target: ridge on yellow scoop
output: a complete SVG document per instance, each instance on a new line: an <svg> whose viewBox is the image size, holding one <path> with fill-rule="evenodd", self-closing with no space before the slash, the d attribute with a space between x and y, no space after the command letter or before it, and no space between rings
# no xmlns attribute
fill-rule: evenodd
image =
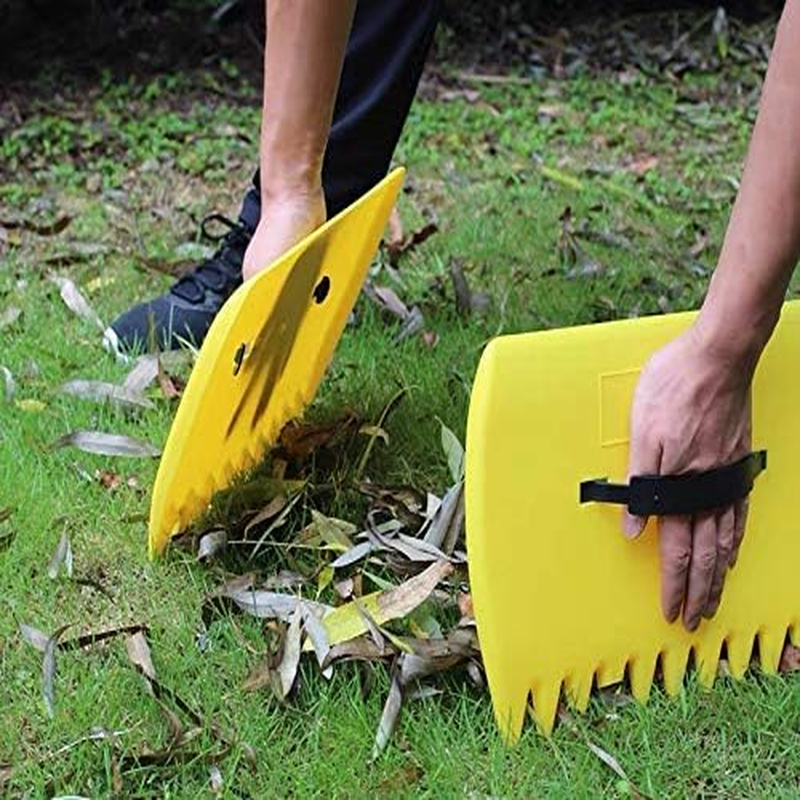
<svg viewBox="0 0 800 800"><path fill-rule="evenodd" d="M234 476L256 464L287 422L301 413L314 396L358 296L403 181L404 169L396 169L356 202L315 231L253 279L242 285L227 301L208 332L183 395L163 453L153 491L149 527L149 556L161 554L171 537L184 529L205 510L214 493L229 485Z"/></svg>
<svg viewBox="0 0 800 800"><path fill-rule="evenodd" d="M753 487L746 535L736 567L728 575L718 613L690 634L679 623L667 624L660 612L658 547L654 519L637 541L627 541L620 532L620 506L579 503L579 483L600 477L625 483L628 454L628 413L640 369L654 351L687 328L694 314L678 314L497 338L485 349L474 384L467 431L466 498L467 544L474 609L496 720L509 744L519 738L530 694L535 718L544 733L552 729L561 691L578 710L585 710L594 681L601 686L620 681L627 672L635 698L647 699L658 663L667 693L679 692L691 650L702 684L713 685L723 642L733 677L743 676L757 636L762 669L776 670L788 629L795 644L800 646L800 520L795 505L800 468L800 302L785 305L782 318L757 370L753 393L753 449L767 449L770 466Z"/></svg>

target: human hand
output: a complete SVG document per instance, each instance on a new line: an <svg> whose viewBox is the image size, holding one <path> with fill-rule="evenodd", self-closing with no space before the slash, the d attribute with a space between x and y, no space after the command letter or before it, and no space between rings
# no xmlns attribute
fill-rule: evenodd
<svg viewBox="0 0 800 800"><path fill-rule="evenodd" d="M703 471L735 462L751 451L750 369L724 358L706 343L697 324L654 354L641 373L632 405L629 476L651 474L678 474L690 471ZM747 505L746 499L732 506L690 516L667 516L658 518L658 529L661 569L661 600L663 613L669 622L676 621L683 606L683 623L688 630L696 630L702 617L711 618L718 608L727 569L735 564L744 533ZM624 534L632 539L640 534L647 522L624 511L622 523Z"/></svg>
<svg viewBox="0 0 800 800"><path fill-rule="evenodd" d="M244 256L243 265L243 279L248 280L265 268L305 237L325 222L326 216L324 196L321 189L313 191L294 192L266 199L262 192L262 211L260 220Z"/></svg>

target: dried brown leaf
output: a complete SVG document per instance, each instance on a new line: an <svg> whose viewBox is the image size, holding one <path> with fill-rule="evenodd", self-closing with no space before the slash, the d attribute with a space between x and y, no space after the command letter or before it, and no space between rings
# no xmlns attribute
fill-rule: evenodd
<svg viewBox="0 0 800 800"><path fill-rule="evenodd" d="M94 323L101 331L105 331L106 326L77 287L70 279L56 275L50 275L50 280L59 287L61 297L69 309L74 313Z"/></svg>
<svg viewBox="0 0 800 800"><path fill-rule="evenodd" d="M800 671L800 647L787 643L784 648L779 666L779 672L791 672Z"/></svg>
<svg viewBox="0 0 800 800"><path fill-rule="evenodd" d="M354 415L348 414L331 423L320 425L307 424L294 421L289 423L282 429L279 439L279 447L282 454L289 460L302 460L308 457L318 449L332 445L343 437L354 432L358 426L358 421Z"/></svg>
<svg viewBox="0 0 800 800"><path fill-rule="evenodd" d="M326 665L326 660L331 650L326 631L320 620L311 608L303 603L303 612L304 628L313 648L318 664L322 671L323 676L328 680L332 675L332 667Z"/></svg>
<svg viewBox="0 0 800 800"><path fill-rule="evenodd" d="M394 290L386 286L372 285L372 295L380 307L386 310L403 321L407 320L411 313L405 303L399 297Z"/></svg>
<svg viewBox="0 0 800 800"><path fill-rule="evenodd" d="M158 376L159 370L159 357L153 354L149 354L138 357L134 366L126 377L122 385L128 391L140 396L151 386Z"/></svg>
<svg viewBox="0 0 800 800"><path fill-rule="evenodd" d="M269 658L261 660L249 674L242 685L243 690L249 692L258 691L268 686L273 686L273 672Z"/></svg>
<svg viewBox="0 0 800 800"><path fill-rule="evenodd" d="M396 204L392 209L388 222L388 230L385 239L385 243L388 248L396 248L401 246L404 239L404 231L401 218Z"/></svg>
<svg viewBox="0 0 800 800"><path fill-rule="evenodd" d="M244 531L244 538L248 538L251 530L272 519L285 509L288 501L285 495L281 494L275 497L246 524Z"/></svg>
<svg viewBox="0 0 800 800"><path fill-rule="evenodd" d="M13 306L8 308L0 314L0 332L14 325L22 316L22 310Z"/></svg>
<svg viewBox="0 0 800 800"><path fill-rule="evenodd" d="M207 561L218 556L226 549L228 541L227 531L223 528L218 528L205 533L199 538L198 545L197 560L201 562Z"/></svg>
<svg viewBox="0 0 800 800"><path fill-rule="evenodd" d="M396 335L393 340L396 345L406 339L415 335L423 329L425 322L423 314L421 310L418 306L414 306L411 310L408 317L400 330Z"/></svg>
<svg viewBox="0 0 800 800"><path fill-rule="evenodd" d="M301 654L302 620L302 608L299 603L292 615L284 642L284 646L281 661L277 668L277 672L280 679L281 698L285 699L289 694L295 682Z"/></svg>
<svg viewBox="0 0 800 800"><path fill-rule="evenodd" d="M438 226L432 222L425 225L420 229L405 237L398 246L387 246L391 264L395 267L401 256L410 252L438 231Z"/></svg>
<svg viewBox="0 0 800 800"><path fill-rule="evenodd" d="M63 564L68 579L73 577L73 554L71 544L66 529L62 533L58 544L49 563L47 571L48 576L52 581L56 578Z"/></svg>
<svg viewBox="0 0 800 800"><path fill-rule="evenodd" d="M22 637L38 651L44 652L47 646L47 643L50 637L46 634L38 629L25 623L20 623L19 627Z"/></svg>
<svg viewBox="0 0 800 800"><path fill-rule="evenodd" d="M168 373L164 368L159 358L157 362L158 367L157 378L162 394L166 400L170 401L180 398L185 387L181 381L176 377Z"/></svg>
<svg viewBox="0 0 800 800"><path fill-rule="evenodd" d="M125 643L128 656L132 664L137 668L150 680L155 679L156 675L149 646L144 631L140 630L127 637Z"/></svg>
<svg viewBox="0 0 800 800"><path fill-rule="evenodd" d="M87 380L74 380L61 384L60 392L83 399L99 402L108 402L116 406L144 409L154 409L154 404L140 394L122 386L101 381Z"/></svg>
<svg viewBox="0 0 800 800"><path fill-rule="evenodd" d="M403 703L403 689L401 683L400 669L396 666L393 672L389 693L386 700L376 734L372 755L372 761L376 760L385 749L398 723Z"/></svg>
<svg viewBox="0 0 800 800"><path fill-rule="evenodd" d="M60 627L49 637L45 646L43 661L42 684L42 692L46 710L49 717L54 717L54 681L56 666L56 652L58 648L59 639L72 624L67 624Z"/></svg>
<svg viewBox="0 0 800 800"><path fill-rule="evenodd" d="M17 220L0 220L0 226L8 230L23 230L41 236L53 236L62 232L72 222L72 217L65 215L61 215L53 223L41 224L28 220L23 219Z"/></svg>
<svg viewBox="0 0 800 800"><path fill-rule="evenodd" d="M455 295L456 307L457 314L464 318L468 317L471 313L473 309L472 295L465 275L463 269L463 265L459 259L451 259L448 264L448 271L452 282Z"/></svg>
<svg viewBox="0 0 800 800"><path fill-rule="evenodd" d="M85 452L110 456L141 457L159 457L160 451L148 442L124 435L107 433L96 431L75 431L59 438L52 446L56 448L68 446L74 446Z"/></svg>

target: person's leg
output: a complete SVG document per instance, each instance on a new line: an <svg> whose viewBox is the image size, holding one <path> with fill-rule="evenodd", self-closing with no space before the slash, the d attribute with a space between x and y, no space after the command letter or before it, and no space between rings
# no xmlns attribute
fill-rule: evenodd
<svg viewBox="0 0 800 800"><path fill-rule="evenodd" d="M329 217L336 214L368 190L385 175L411 105L442 9L442 0L359 0L347 49L323 171L323 185ZM246 194L238 220L214 256L178 281L168 292L154 300L134 307L117 319L106 333L106 342L112 350L148 347L153 340L160 349L178 348L183 339L199 345L224 301L242 283L241 269L244 252L260 216L259 173Z"/></svg>

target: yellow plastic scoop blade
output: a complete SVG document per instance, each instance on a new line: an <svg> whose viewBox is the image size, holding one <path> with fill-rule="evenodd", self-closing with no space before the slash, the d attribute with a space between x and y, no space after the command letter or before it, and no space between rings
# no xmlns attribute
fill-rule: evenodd
<svg viewBox="0 0 800 800"><path fill-rule="evenodd" d="M161 553L170 539L203 513L215 492L228 486L237 474L253 466L276 439L284 425L299 414L313 398L330 361L378 247L405 173L398 168L351 206L326 223L231 296L209 330L184 393L163 452L153 492L149 528L149 552L151 557Z"/></svg>
<svg viewBox="0 0 800 800"><path fill-rule="evenodd" d="M562 687L568 700L581 711L587 706L593 682L601 686L620 681L627 672L636 699L647 699L658 663L667 693L679 692L691 650L701 683L713 685L723 642L732 675L743 676L757 636L762 669L775 671L788 629L796 645L800 643L800 521L795 503L800 466L800 304L789 303L759 366L754 385L754 449L767 449L769 466L754 485L746 534L737 564L727 579L719 612L690 635L679 623L667 624L661 614L656 523L652 520L641 538L630 542L621 535L619 506L579 503L579 483L599 478L625 483L628 454L628 413L640 369L653 351L686 329L693 315L681 314L504 337L491 342L482 356L472 395L467 434L466 505L467 543L475 615L496 718L502 733L510 744L519 738L530 694L535 717L544 733L552 729Z"/></svg>

